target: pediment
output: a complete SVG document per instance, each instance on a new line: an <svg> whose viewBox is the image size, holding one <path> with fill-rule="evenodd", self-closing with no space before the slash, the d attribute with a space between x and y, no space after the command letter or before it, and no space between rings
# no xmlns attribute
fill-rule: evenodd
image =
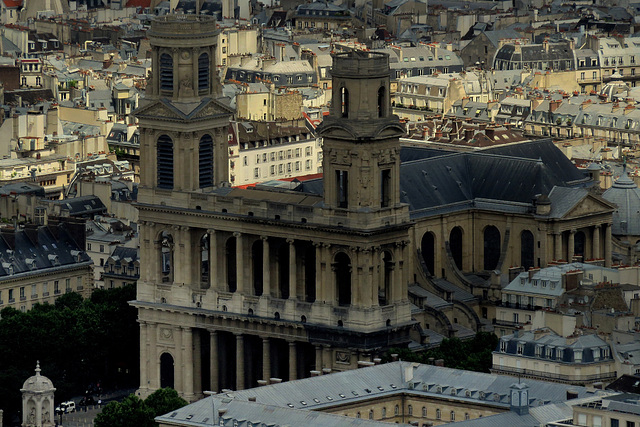
<svg viewBox="0 0 640 427"><path fill-rule="evenodd" d="M564 219L577 218L602 213L610 213L616 208L604 200L591 194L586 194L582 199L577 202L574 206L565 213L562 218Z"/></svg>
<svg viewBox="0 0 640 427"><path fill-rule="evenodd" d="M210 117L214 117L224 115L230 115L235 112L229 107L214 99L210 99L201 107L195 110L190 116L191 119L201 119Z"/></svg>
<svg viewBox="0 0 640 427"><path fill-rule="evenodd" d="M148 105L142 107L135 111L134 114L137 117L153 118L164 119L172 119L177 120L183 119L186 117L159 100L153 102Z"/></svg>

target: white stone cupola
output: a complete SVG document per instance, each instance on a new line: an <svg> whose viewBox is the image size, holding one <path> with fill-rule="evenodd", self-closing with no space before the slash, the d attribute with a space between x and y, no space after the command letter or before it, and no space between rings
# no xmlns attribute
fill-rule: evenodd
<svg viewBox="0 0 640 427"><path fill-rule="evenodd" d="M55 421L54 404L54 395L55 389L50 379L40 374L41 370L38 361L35 370L35 375L29 378L25 381L21 390L22 396L22 427L45 427L54 426Z"/></svg>

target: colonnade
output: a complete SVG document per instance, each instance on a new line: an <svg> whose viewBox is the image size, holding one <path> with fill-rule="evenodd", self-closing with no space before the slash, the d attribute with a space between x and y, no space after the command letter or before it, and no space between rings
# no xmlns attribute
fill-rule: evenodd
<svg viewBox="0 0 640 427"><path fill-rule="evenodd" d="M141 358L140 375L141 389L151 392L162 387L172 387L188 400L193 400L201 396L204 390L220 391L224 389L241 390L245 388L331 372L334 367L334 347L325 344L313 346L306 342L283 338L210 329L166 325L151 321L139 320L140 328L140 354ZM351 360L342 363L351 366ZM356 358L360 357L360 353L354 353Z"/></svg>
<svg viewBox="0 0 640 427"><path fill-rule="evenodd" d="M612 225L607 223L602 225L598 224L593 226L581 228L574 228L562 231L556 231L554 234L554 260L558 260L563 259L571 263L575 256L582 256L583 260L592 259L604 259L606 267L610 267L612 254ZM576 248L577 236L579 237L582 243L582 253L576 253ZM583 234L578 236L578 232Z"/></svg>

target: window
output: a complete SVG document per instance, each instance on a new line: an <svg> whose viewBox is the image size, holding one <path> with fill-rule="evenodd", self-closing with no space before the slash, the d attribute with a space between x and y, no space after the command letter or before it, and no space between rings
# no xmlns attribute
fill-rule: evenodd
<svg viewBox="0 0 640 427"><path fill-rule="evenodd" d="M160 55L160 70L159 74L160 82L160 89L167 91L173 91L173 59L171 55L165 53Z"/></svg>
<svg viewBox="0 0 640 427"><path fill-rule="evenodd" d="M31 295L32 297L36 297L37 295L37 285L33 284L31 287Z"/></svg>
<svg viewBox="0 0 640 427"><path fill-rule="evenodd" d="M397 415L395 416L399 415L399 405L395 405L394 411L394 415Z"/></svg>
<svg viewBox="0 0 640 427"><path fill-rule="evenodd" d="M259 178L259 168L254 168L254 178Z"/></svg>
<svg viewBox="0 0 640 427"><path fill-rule="evenodd" d="M374 419L374 412L372 408L370 411L369 409L369 419L372 420Z"/></svg>
<svg viewBox="0 0 640 427"><path fill-rule="evenodd" d="M206 134L201 137L199 144L199 187L204 188L213 186L213 140L210 134Z"/></svg>
<svg viewBox="0 0 640 427"><path fill-rule="evenodd" d="M593 418L592 423L593 427L602 427L602 417L598 415L594 415Z"/></svg>
<svg viewBox="0 0 640 427"><path fill-rule="evenodd" d="M597 79L597 71L593 71L592 73L592 77L593 79Z"/></svg>
<svg viewBox="0 0 640 427"><path fill-rule="evenodd" d="M381 171L381 195L380 193L381 199L381 207L389 207L391 202L391 169L385 169Z"/></svg>
<svg viewBox="0 0 640 427"><path fill-rule="evenodd" d="M436 419L439 420L441 419L441 413L440 409L436 409Z"/></svg>
<svg viewBox="0 0 640 427"><path fill-rule="evenodd" d="M66 279L65 280L65 289L67 292L71 290L70 283L70 279L68 278Z"/></svg>
<svg viewBox="0 0 640 427"><path fill-rule="evenodd" d="M337 199L337 203L338 207L343 208L348 208L348 171L336 170L336 181Z"/></svg>
<svg viewBox="0 0 640 427"><path fill-rule="evenodd" d="M413 415L413 410L412 405L408 405L408 415L411 416Z"/></svg>
<svg viewBox="0 0 640 427"><path fill-rule="evenodd" d="M470 417L469 413L465 413L465 420L469 420L470 418Z"/></svg>
<svg viewBox="0 0 640 427"><path fill-rule="evenodd" d="M382 417L383 419L386 418L386 407L383 407L382 410Z"/></svg>
<svg viewBox="0 0 640 427"><path fill-rule="evenodd" d="M157 184L159 188L173 189L173 143L171 138L166 135L162 135L158 138L157 147Z"/></svg>
<svg viewBox="0 0 640 427"><path fill-rule="evenodd" d="M24 299L25 297L25 287L20 287L19 289L20 295L20 299Z"/></svg>
<svg viewBox="0 0 640 427"><path fill-rule="evenodd" d="M451 421L455 421L455 413L456 412L452 411L450 413L450 419Z"/></svg>
<svg viewBox="0 0 640 427"><path fill-rule="evenodd" d="M427 409L424 405L422 408L422 417L427 417Z"/></svg>
<svg viewBox="0 0 640 427"><path fill-rule="evenodd" d="M104 245L100 245L100 252L104 252Z"/></svg>
<svg viewBox="0 0 640 427"><path fill-rule="evenodd" d="M13 289L9 289L8 294L8 299L9 303L15 302L14 301L14 291Z"/></svg>

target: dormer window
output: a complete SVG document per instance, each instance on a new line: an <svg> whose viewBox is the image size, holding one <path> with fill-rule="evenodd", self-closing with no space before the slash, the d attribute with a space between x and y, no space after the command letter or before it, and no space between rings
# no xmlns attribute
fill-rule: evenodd
<svg viewBox="0 0 640 427"><path fill-rule="evenodd" d="M508 341L506 340L501 340L500 343L500 352L505 353L507 350L508 345Z"/></svg>

